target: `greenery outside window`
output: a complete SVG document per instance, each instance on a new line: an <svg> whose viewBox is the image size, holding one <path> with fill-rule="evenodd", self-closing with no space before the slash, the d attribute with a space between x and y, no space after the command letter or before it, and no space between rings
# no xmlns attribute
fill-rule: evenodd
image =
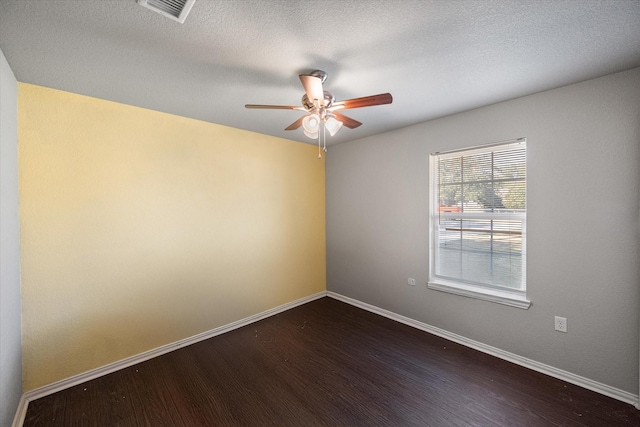
<svg viewBox="0 0 640 427"><path fill-rule="evenodd" d="M429 288L528 309L530 303L526 298L526 138L467 149L431 154L430 159L431 180L430 251Z"/></svg>

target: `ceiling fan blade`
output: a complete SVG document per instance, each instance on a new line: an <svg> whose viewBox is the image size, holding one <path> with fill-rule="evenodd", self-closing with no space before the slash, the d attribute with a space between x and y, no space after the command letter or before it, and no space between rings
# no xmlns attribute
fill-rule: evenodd
<svg viewBox="0 0 640 427"><path fill-rule="evenodd" d="M301 117L286 128L284 129L287 130L295 130L299 128L302 124L303 120L306 116L303 116Z"/></svg>
<svg viewBox="0 0 640 427"><path fill-rule="evenodd" d="M349 117L339 113L335 112L332 113L336 116L337 120L343 123L343 125L351 129L357 128L358 127L362 125L362 123Z"/></svg>
<svg viewBox="0 0 640 427"><path fill-rule="evenodd" d="M329 110L345 109L349 109L373 106L378 105L388 104L392 103L393 99L390 93L381 94L351 99L333 103Z"/></svg>
<svg viewBox="0 0 640 427"><path fill-rule="evenodd" d="M245 108L252 109L279 109L296 110L307 111L301 106L292 106L270 105L249 104L245 104Z"/></svg>
<svg viewBox="0 0 640 427"><path fill-rule="evenodd" d="M317 99L321 107L324 105L324 93L321 78L315 76L302 74L298 76L304 88L308 98L312 103Z"/></svg>

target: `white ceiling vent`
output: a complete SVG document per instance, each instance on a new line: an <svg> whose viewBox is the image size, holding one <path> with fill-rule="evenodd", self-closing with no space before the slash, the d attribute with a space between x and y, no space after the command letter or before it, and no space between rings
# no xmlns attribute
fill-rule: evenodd
<svg viewBox="0 0 640 427"><path fill-rule="evenodd" d="M142 6L158 13L168 18L183 24L192 7L196 0L137 0L137 3Z"/></svg>

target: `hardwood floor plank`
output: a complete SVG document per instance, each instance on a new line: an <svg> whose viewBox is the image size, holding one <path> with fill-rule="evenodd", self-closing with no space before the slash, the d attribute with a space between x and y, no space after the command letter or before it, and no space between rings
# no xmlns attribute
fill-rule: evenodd
<svg viewBox="0 0 640 427"><path fill-rule="evenodd" d="M502 360L330 298L322 298L244 327L172 352L31 402L27 410L25 426L392 426L640 426L640 412L632 406Z"/></svg>

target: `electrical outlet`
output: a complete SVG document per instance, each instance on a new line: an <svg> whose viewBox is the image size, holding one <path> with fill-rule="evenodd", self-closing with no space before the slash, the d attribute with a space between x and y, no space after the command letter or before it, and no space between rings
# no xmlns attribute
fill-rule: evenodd
<svg viewBox="0 0 640 427"><path fill-rule="evenodd" d="M415 286L416 284L416 282L414 278L408 278L407 283L411 286Z"/></svg>
<svg viewBox="0 0 640 427"><path fill-rule="evenodd" d="M567 319L563 317L555 316L555 330L558 331L567 333Z"/></svg>

